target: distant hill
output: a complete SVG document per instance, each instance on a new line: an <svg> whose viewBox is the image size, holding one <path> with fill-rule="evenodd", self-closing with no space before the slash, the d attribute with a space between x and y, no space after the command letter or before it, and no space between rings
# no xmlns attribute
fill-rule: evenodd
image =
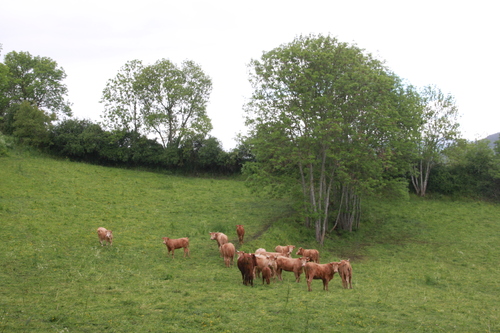
<svg viewBox="0 0 500 333"><path fill-rule="evenodd" d="M484 139L491 141L489 143L489 145L493 150L494 146L494 142L499 140L500 138L500 132L495 134L490 135Z"/></svg>

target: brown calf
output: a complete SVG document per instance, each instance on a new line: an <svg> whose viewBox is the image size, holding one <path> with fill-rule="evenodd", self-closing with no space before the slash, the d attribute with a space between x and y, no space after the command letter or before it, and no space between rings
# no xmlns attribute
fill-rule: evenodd
<svg viewBox="0 0 500 333"><path fill-rule="evenodd" d="M231 264L234 264L235 248L235 246L231 243L225 243L220 247L220 251L225 263L226 267L230 267Z"/></svg>
<svg viewBox="0 0 500 333"><path fill-rule="evenodd" d="M112 231L102 227L99 227L97 230L98 235L101 246L103 246L103 241L109 243L107 244L112 245L113 239Z"/></svg>
<svg viewBox="0 0 500 333"><path fill-rule="evenodd" d="M264 280L269 286L270 282L270 279L272 275L272 273L270 267L264 267L262 270L262 282L264 285Z"/></svg>
<svg viewBox="0 0 500 333"><path fill-rule="evenodd" d="M294 250L295 246L293 245L282 246L278 245L277 247L276 245L275 251L281 253L282 255L283 256L291 258L292 251Z"/></svg>
<svg viewBox="0 0 500 333"><path fill-rule="evenodd" d="M190 256L189 247L189 238L185 237L186 238L172 239L167 237L163 237L163 242L166 246L168 250L169 255L171 251L172 253L172 258L174 258L174 253L175 249L185 248L184 249L184 257L189 256Z"/></svg>
<svg viewBox="0 0 500 333"><path fill-rule="evenodd" d="M300 247L297 252L296 254L305 257L309 257L311 261L319 264L319 251L315 249L304 249L301 247Z"/></svg>
<svg viewBox="0 0 500 333"><path fill-rule="evenodd" d="M245 229L244 229L243 225L236 225L236 229L239 241L239 244L243 244L244 240Z"/></svg>
<svg viewBox="0 0 500 333"><path fill-rule="evenodd" d="M256 254L256 261L257 265L255 267L255 272L257 277L260 277L260 273L265 267L269 267L271 271L271 277L275 278L276 274L277 267L276 262L277 256L274 255Z"/></svg>
<svg viewBox="0 0 500 333"><path fill-rule="evenodd" d="M245 253L241 251L238 251L238 256L237 265L242 275L243 285L248 285L250 284L253 288L254 273L254 269L256 265L256 259L255 254L251 253Z"/></svg>
<svg viewBox="0 0 500 333"><path fill-rule="evenodd" d="M342 280L343 287L346 289L352 289L352 267L350 264L349 258L348 260L341 260L338 270Z"/></svg>
<svg viewBox="0 0 500 333"><path fill-rule="evenodd" d="M327 264L318 264L309 262L304 267L306 275L306 279L308 287L308 291L312 291L311 286L311 281L314 279L321 279L323 282L323 289L328 291L328 285L329 281L333 278L334 274L338 272L339 262L331 262Z"/></svg>
<svg viewBox="0 0 500 333"><path fill-rule="evenodd" d="M294 272L296 280L296 282L300 282L300 276L303 270L304 265L306 264L309 259L307 257L295 258L288 258L283 256L279 256L276 260L277 268L277 275L280 281L282 281L282 272L283 270L287 271Z"/></svg>

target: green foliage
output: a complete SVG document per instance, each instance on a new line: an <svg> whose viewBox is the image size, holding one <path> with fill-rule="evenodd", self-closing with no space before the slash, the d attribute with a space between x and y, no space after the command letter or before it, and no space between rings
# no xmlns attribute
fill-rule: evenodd
<svg viewBox="0 0 500 333"><path fill-rule="evenodd" d="M101 101L104 105L104 110L103 117L105 125L109 128L116 130L124 130L138 133L142 130L143 123L139 93L134 85L136 85L137 76L140 74L143 68L142 62L138 60L133 60L128 62L121 68L115 78L108 80L106 86L103 91L103 95Z"/></svg>
<svg viewBox="0 0 500 333"><path fill-rule="evenodd" d="M132 131L145 134L153 134L160 139L164 147L173 147L177 149L184 144L184 140L196 140L200 135L204 138L212 128L211 122L206 113L206 106L212 87L211 79L203 72L200 66L191 61L184 61L181 66L177 66L167 59L162 59L151 65L143 66L141 61L137 60L127 62L120 70L116 77L108 81L103 93L101 101L105 106L104 118L107 126L114 129Z"/></svg>
<svg viewBox="0 0 500 333"><path fill-rule="evenodd" d="M500 266L492 264L500 255L497 232L500 206L474 201L430 200L412 196L407 202L375 198L364 201L364 227L357 232L329 234L322 248L314 240L314 232L303 227L289 208L287 201L254 198L240 181L178 177L162 174L115 169L32 156L14 151L0 161L0 218L2 225L0 236L0 278L2 282L0 297L0 332L92 332L96 331L137 332L171 331L180 332L301 332L324 331L349 332L495 332L500 330L498 279ZM296 283L292 273L283 272L284 281L263 285L257 279L254 288L243 286L238 268L225 268L214 241L209 240L208 231L225 231L233 243L237 243L235 224L244 224L247 232L245 243L237 248L250 253L261 246L269 250L278 245L292 244L306 248L320 248L322 263L350 258L353 268L353 290L343 290L337 274L330 283L329 292L322 291L321 281L314 280L309 293L303 275L300 283ZM175 259L168 258L161 240L163 236L176 237L190 236L191 258L182 258L182 251L177 250ZM113 230L115 245L100 247L95 230L100 225Z"/></svg>
<svg viewBox="0 0 500 333"><path fill-rule="evenodd" d="M443 152L447 162L437 164L430 176L429 181L429 192L457 196L465 196L487 198L496 200L500 199L500 194L498 185L500 184L500 161L488 144L487 140L482 140L474 142L468 142L464 140L459 140Z"/></svg>
<svg viewBox="0 0 500 333"><path fill-rule="evenodd" d="M5 65L2 63L0 63L0 130L2 130L4 121L4 117L6 116L9 103L8 93L9 85L9 75L8 77L9 68Z"/></svg>
<svg viewBox="0 0 500 333"><path fill-rule="evenodd" d="M440 89L434 86L427 86L421 90L421 102L423 109L423 113L422 122L419 127L420 135L418 139L418 156L413 165L411 175L412 183L416 193L421 196L425 196L429 182L429 178L431 171L440 160L443 151L457 140L459 134L458 130L459 124L457 121L458 115L458 108L452 95L446 95L442 93Z"/></svg>
<svg viewBox="0 0 500 333"><path fill-rule="evenodd" d="M54 153L59 155L68 157L74 160L83 161L104 165L119 165L134 166L157 167L164 164L164 154L163 147L155 141L133 132L119 131L108 132L103 130L99 125L94 123L89 120L80 120L68 119L58 124L52 131L52 144L51 148Z"/></svg>
<svg viewBox="0 0 500 333"><path fill-rule="evenodd" d="M418 95L385 67L383 63L355 45L339 42L335 37L321 36L301 36L292 41L263 54L260 60L252 60L251 65L251 78L254 88L252 98L247 107L247 123L250 127L253 150L260 168L252 168L252 180L265 181L301 191L304 213L315 225L317 242L324 239L332 206L341 210L343 196L334 197L335 187L349 188L355 200L362 192L385 185L394 177L401 177L402 170L406 168L408 156L414 151L415 132L421 122ZM342 228L352 229L352 224L341 224ZM260 186L268 191L270 187Z"/></svg>
<svg viewBox="0 0 500 333"><path fill-rule="evenodd" d="M7 94L10 105L19 104L25 101L48 114L54 114L55 118L61 115L71 115L71 110L70 105L65 99L67 92L67 87L61 82L66 78L66 74L62 68L58 66L55 61L47 57L33 56L28 52L19 52L13 51L6 54L4 58L4 63L8 70L8 85Z"/></svg>
<svg viewBox="0 0 500 333"><path fill-rule="evenodd" d="M29 102L25 101L16 106L13 116L14 121L12 125L13 131L13 135L21 140L23 143L37 147L41 147L48 146L50 138L50 134L49 130L50 124L54 119L54 115L50 116L43 111L32 105Z"/></svg>
<svg viewBox="0 0 500 333"><path fill-rule="evenodd" d="M10 148L11 148L12 145L9 142L8 138L5 136L0 132L0 157L5 156L7 156Z"/></svg>

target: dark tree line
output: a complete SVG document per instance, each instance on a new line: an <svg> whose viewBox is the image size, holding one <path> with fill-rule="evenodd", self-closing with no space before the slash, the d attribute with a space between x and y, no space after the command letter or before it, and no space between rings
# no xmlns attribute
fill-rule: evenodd
<svg viewBox="0 0 500 333"><path fill-rule="evenodd" d="M193 173L232 174L239 172L243 163L247 160L251 160L252 156L245 150L240 147L229 152L224 151L220 143L216 138L212 137L190 141L179 147L164 147L154 139L150 139L133 131L122 130L106 131L100 125L87 120L67 119L54 126L50 133L49 151L53 154L79 161L112 166L141 167L156 169L163 169Z"/></svg>

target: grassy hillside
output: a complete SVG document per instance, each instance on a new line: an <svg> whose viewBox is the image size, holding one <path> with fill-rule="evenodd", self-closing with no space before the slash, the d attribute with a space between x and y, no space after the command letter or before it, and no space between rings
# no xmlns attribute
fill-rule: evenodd
<svg viewBox="0 0 500 333"><path fill-rule="evenodd" d="M0 332L359 332L500 332L500 206L481 202L431 201L414 198L401 202L378 199L366 200L361 232L332 236L322 249L315 244L313 234L291 219L291 212L285 202L253 197L241 181L186 178L168 175L108 168L55 160L20 153L0 158ZM330 292L323 292L321 281L314 281L309 293L303 275L301 283L295 283L293 273L284 272L284 281L265 285L256 280L254 288L243 286L238 268L226 268L218 253L216 243L209 239L209 231L223 231L236 244L235 224L245 224L247 243L236 248L248 251L288 244L321 250L321 262L352 258L354 290L343 290L338 275L330 282ZM166 256L167 251L160 238L165 236L175 238L188 236L191 241L191 258L182 258L182 250L177 250L175 260ZM101 226L114 230L114 246L100 247L96 231Z"/></svg>

